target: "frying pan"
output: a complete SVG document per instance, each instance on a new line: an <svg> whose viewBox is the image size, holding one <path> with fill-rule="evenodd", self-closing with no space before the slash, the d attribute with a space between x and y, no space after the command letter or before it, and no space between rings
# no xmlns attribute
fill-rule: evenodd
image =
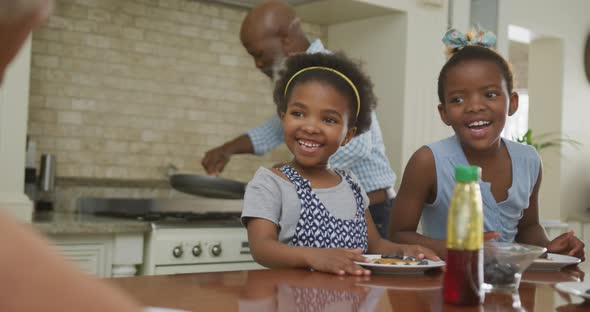
<svg viewBox="0 0 590 312"><path fill-rule="evenodd" d="M243 199L246 185L245 183L214 176L191 174L172 174L170 177L170 185L176 190L184 193L214 198L229 199Z"/></svg>

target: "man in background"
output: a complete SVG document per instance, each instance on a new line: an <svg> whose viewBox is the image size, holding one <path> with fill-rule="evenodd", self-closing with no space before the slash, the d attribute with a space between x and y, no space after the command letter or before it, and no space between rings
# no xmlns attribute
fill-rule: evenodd
<svg viewBox="0 0 590 312"><path fill-rule="evenodd" d="M132 300L103 282L95 279L77 270L67 263L47 241L27 225L18 224L3 213L0 217L0 285L0 311L56 311L94 311L98 312L113 311L141 311L140 307ZM33 29L47 18L51 10L51 0L0 0L0 84L2 81L7 67L19 50Z"/></svg>
<svg viewBox="0 0 590 312"><path fill-rule="evenodd" d="M242 24L240 38L244 47L253 58L256 67L272 80L276 80L285 58L296 53L332 53L324 48L321 41L317 39L310 43L302 29L300 20L292 8L282 1L272 0L263 3L249 12ZM355 137L345 146L340 148L330 159L330 165L335 168L351 170L358 178L370 200L369 210L382 237L386 237L390 211L395 195L393 187L396 177L387 158L380 128L375 114L373 111L371 129L367 132ZM202 160L202 164L209 175L219 175L234 154L249 154L262 155L272 150L284 142L283 133L279 117L275 114L272 118L256 128L251 129L236 138L208 151Z"/></svg>

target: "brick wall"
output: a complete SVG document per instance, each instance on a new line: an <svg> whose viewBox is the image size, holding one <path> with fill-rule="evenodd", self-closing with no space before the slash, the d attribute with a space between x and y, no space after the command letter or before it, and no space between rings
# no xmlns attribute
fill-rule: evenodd
<svg viewBox="0 0 590 312"><path fill-rule="evenodd" d="M242 47L239 40L239 28L246 10L196 1L174 0L57 0L54 13L45 26L34 33L31 78L31 100L29 114L29 136L37 143L38 153L54 153L58 159L57 174L60 178L119 179L164 179L168 165L172 163L182 171L204 173L199 163L205 151L230 139L259 124L274 113L271 95L271 85L267 78L256 69L251 58ZM283 147L265 157L247 156L233 157L223 176L247 182L258 167L289 159L288 150ZM310 38L321 37L324 32L319 25L303 25Z"/></svg>

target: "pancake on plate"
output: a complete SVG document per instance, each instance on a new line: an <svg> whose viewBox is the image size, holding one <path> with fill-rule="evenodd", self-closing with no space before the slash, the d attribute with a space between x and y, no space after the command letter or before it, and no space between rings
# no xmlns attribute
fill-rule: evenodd
<svg viewBox="0 0 590 312"><path fill-rule="evenodd" d="M396 255L382 255L381 258L377 258L371 259L372 263L380 264L401 265L425 265L429 263L423 259L422 260L412 257L408 256Z"/></svg>

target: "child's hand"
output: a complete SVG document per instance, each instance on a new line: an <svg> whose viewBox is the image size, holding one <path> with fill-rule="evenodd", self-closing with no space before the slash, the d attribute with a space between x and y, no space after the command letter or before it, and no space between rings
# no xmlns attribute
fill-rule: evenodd
<svg viewBox="0 0 590 312"><path fill-rule="evenodd" d="M579 258L583 261L585 260L584 249L585 244L574 235L573 230L563 234L551 241L547 247L548 252L567 255L572 256Z"/></svg>
<svg viewBox="0 0 590 312"><path fill-rule="evenodd" d="M401 253L405 256L411 256L420 259L426 258L435 261L441 261L440 257L437 256L435 252L428 248L418 245L408 245L402 244L400 245L401 249Z"/></svg>
<svg viewBox="0 0 590 312"><path fill-rule="evenodd" d="M492 231L487 231L489 232L484 232L484 241L489 241L500 237L501 235L499 233Z"/></svg>
<svg viewBox="0 0 590 312"><path fill-rule="evenodd" d="M360 254L363 253L362 249L329 248L328 248L314 248L309 250L309 255L306 257L309 264L314 270L342 275L346 274L357 275L369 275L371 271L364 269L353 262L365 262L368 260Z"/></svg>

